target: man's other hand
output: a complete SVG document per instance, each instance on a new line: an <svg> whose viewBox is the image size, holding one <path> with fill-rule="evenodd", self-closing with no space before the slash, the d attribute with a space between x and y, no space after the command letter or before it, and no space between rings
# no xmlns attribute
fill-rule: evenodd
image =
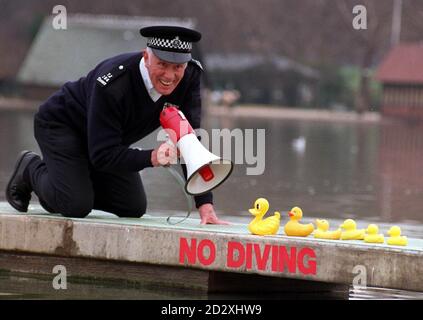
<svg viewBox="0 0 423 320"><path fill-rule="evenodd" d="M216 214L214 208L212 204L207 203L202 205L198 208L201 220L201 225L210 224L216 224L227 225L231 224L230 222L222 220L219 219Z"/></svg>
<svg viewBox="0 0 423 320"><path fill-rule="evenodd" d="M151 154L151 162L154 167L161 166L168 166L171 164L176 164L177 162L177 149L175 146L166 142L161 144L158 148L154 149Z"/></svg>

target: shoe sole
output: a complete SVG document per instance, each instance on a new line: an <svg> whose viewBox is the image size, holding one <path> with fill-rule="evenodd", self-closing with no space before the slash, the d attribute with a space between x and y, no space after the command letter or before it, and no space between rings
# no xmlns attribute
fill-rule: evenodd
<svg viewBox="0 0 423 320"><path fill-rule="evenodd" d="M15 166L14 171L7 185L5 194L8 202L13 208L20 212L26 212L29 210L22 210L16 206L14 204L10 197L9 192L10 186L16 175L18 171L18 169L22 162L26 154L31 153L31 151L22 151Z"/></svg>

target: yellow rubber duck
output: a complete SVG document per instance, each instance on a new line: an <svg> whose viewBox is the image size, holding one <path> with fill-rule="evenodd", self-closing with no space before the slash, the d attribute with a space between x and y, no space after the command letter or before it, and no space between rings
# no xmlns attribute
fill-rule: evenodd
<svg viewBox="0 0 423 320"><path fill-rule="evenodd" d="M322 239L339 240L341 235L341 229L338 229L334 231L328 231L329 229L329 223L327 220L323 219L316 219L316 223L317 229L314 233L314 237L317 238Z"/></svg>
<svg viewBox="0 0 423 320"><path fill-rule="evenodd" d="M374 224L369 224L366 230L366 234L364 238L364 241L367 243L383 243L385 242L384 235L382 234L378 234L379 230L378 226Z"/></svg>
<svg viewBox="0 0 423 320"><path fill-rule="evenodd" d="M303 224L299 223L299 220L301 220L303 215L301 208L297 207L293 207L288 213L290 220L286 223L284 228L285 232L286 235L291 236L307 237L309 235L314 231L314 225L311 223L307 224Z"/></svg>
<svg viewBox="0 0 423 320"><path fill-rule="evenodd" d="M346 219L342 225L341 223L341 228L345 230L346 231L342 231L340 240L364 240L365 234L365 229L356 229L356 223L355 221L351 219Z"/></svg>
<svg viewBox="0 0 423 320"><path fill-rule="evenodd" d="M273 235L277 233L279 229L280 225L280 213L275 211L274 215L267 218L263 220L263 216L265 215L269 208L269 202L264 198L258 198L254 204L254 208L248 210L255 217L248 226L249 231L253 234L258 235Z"/></svg>
<svg viewBox="0 0 423 320"><path fill-rule="evenodd" d="M401 231L400 227L396 226L392 226L388 231L388 235L390 236L387 240L387 244L390 245L406 246L408 244L408 240L406 236L401 236Z"/></svg>

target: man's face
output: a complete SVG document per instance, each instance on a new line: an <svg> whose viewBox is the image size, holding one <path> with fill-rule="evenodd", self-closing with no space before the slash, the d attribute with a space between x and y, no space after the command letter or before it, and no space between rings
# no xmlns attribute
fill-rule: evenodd
<svg viewBox="0 0 423 320"><path fill-rule="evenodd" d="M149 73L150 78L155 89L159 93L163 95L168 95L172 93L183 77L187 64L187 63L180 64L176 64L167 62L160 59L150 52L150 55L146 50L144 53L144 58L146 67Z"/></svg>

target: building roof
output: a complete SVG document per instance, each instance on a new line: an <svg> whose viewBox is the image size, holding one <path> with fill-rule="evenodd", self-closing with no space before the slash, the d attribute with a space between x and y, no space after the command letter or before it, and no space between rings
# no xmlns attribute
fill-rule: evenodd
<svg viewBox="0 0 423 320"><path fill-rule="evenodd" d="M315 79L319 78L319 72L308 66L297 62L286 57L278 55L266 56L258 54L234 53L229 54L209 54L205 56L205 63L207 70L241 71L261 66L267 64L272 65L277 71L286 71L290 70L298 73L307 78Z"/></svg>
<svg viewBox="0 0 423 320"><path fill-rule="evenodd" d="M376 72L376 79L382 82L389 83L418 84L423 84L423 43L415 43L413 44L401 44L393 48L382 61Z"/></svg>
<svg viewBox="0 0 423 320"><path fill-rule="evenodd" d="M67 30L55 30L52 25L52 17L46 17L18 73L17 80L23 83L45 86L60 86L66 82L76 80L85 75L101 61L121 53L140 51L146 46L146 39L139 34L139 28L154 25L176 25L190 28L194 28L194 22L190 19L147 17L106 15L76 14L67 16Z"/></svg>

